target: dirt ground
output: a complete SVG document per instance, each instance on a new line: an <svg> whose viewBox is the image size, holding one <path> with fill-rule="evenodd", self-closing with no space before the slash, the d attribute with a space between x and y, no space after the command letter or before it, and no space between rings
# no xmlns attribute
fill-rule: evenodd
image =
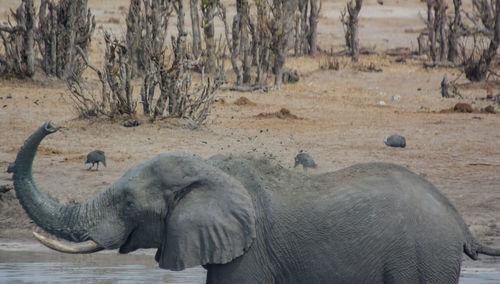
<svg viewBox="0 0 500 284"><path fill-rule="evenodd" d="M471 84L462 78L458 80L463 99L442 99L440 93L440 83L445 73L450 78L459 77L460 69L424 69L421 61L409 58L403 63L396 62L397 57L384 55L382 51L397 47L416 48L417 31L424 26L419 13L425 14L425 5L419 1L386 1L384 6L376 6L376 1L367 1L361 14L360 44L374 48L381 53L374 55L362 55L359 63L351 63L349 58L332 58L339 62L340 70L324 70L319 67L328 59L325 55L288 59L286 66L300 70L302 77L298 83L283 85L281 90L247 93L219 91L216 96L217 100L205 125L193 131L185 127L182 121L162 121L152 124L139 116L144 123L135 128L126 128L117 122L77 119L65 84L45 78L30 80L0 79L0 168L6 169L27 137L47 119L67 128L44 139L34 163L34 178L43 192L62 203L84 202L104 190L134 165L163 152L184 151L207 157L216 154L241 154L270 155L287 167L293 167L293 159L300 149L312 155L319 167L311 173L332 171L360 162L381 161L398 163L427 178L445 193L461 213L473 233L484 243L500 247L500 114L440 112L460 102L469 103L477 110L493 104L500 113L497 103L484 100L489 87L497 94L500 90L496 84ZM102 29L111 29L117 34L125 30L124 15L129 1L103 1L89 0L89 6L96 15L98 26L93 40L91 61L99 66L102 56ZM0 194L0 239L29 240L35 226L24 214L12 191ZM337 49L343 45L343 36L338 17L344 1L324 1L319 24L319 44L324 49ZM106 152L107 166L97 171L87 171L83 162L87 153L97 148ZM384 146L383 139L394 133L404 135L408 143L405 149ZM278 112L282 107L287 109L298 118L258 117L259 113ZM6 20L8 9L17 7L19 1L3 1L0 5L0 20ZM11 175L1 172L0 186L12 185ZM243 95L255 104L237 105L233 103ZM382 69L382 72L364 72L370 64Z"/></svg>

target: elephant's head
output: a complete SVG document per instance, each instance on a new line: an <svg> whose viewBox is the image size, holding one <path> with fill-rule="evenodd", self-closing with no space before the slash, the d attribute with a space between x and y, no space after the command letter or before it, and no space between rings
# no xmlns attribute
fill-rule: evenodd
<svg viewBox="0 0 500 284"><path fill-rule="evenodd" d="M162 154L132 168L121 178L96 198L85 203L73 206L67 206L54 202L38 190L31 173L33 159L39 144L46 135L56 132L58 128L47 122L30 137L19 152L15 163L14 184L19 201L30 217L42 228L53 235L75 242L94 241L98 246L89 251L94 251L101 247L107 249L119 249L120 253L127 253L140 248L158 248L156 259L161 267L173 270L181 270L187 267L209 264L224 264L243 254L250 246L255 236L255 214L252 200L247 191L238 181L196 156L183 153ZM72 252L81 252L78 248Z"/></svg>

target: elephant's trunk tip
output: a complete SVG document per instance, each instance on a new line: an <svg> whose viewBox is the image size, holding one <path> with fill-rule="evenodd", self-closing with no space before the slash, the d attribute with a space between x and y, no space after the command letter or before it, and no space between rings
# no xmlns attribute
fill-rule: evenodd
<svg viewBox="0 0 500 284"><path fill-rule="evenodd" d="M62 128L64 127L56 127L50 120L46 122L45 122L44 126L45 130L51 133L53 133L57 131Z"/></svg>

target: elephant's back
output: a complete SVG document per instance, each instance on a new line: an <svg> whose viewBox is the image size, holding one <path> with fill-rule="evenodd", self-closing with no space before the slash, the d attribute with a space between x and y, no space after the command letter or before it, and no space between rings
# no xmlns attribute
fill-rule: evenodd
<svg viewBox="0 0 500 284"><path fill-rule="evenodd" d="M378 217L386 214L389 219L395 219L408 222L426 224L435 223L435 220L454 222L463 230L465 225L461 216L448 199L431 183L424 178L399 165L387 163L368 163L366 164L359 164L331 173L320 175L315 183L319 183L323 194L318 195L315 206L321 210L325 210L327 206L345 208L350 206L355 207L361 206L367 215L374 214Z"/></svg>
<svg viewBox="0 0 500 284"><path fill-rule="evenodd" d="M337 283L391 282L395 282L401 274L407 278L399 278L401 283L426 282L441 283L433 271L444 271L444 275L458 275L462 250L467 230L461 217L447 199L430 182L398 165L382 163L359 164L334 172L316 175L301 174L264 159L218 157L213 164L238 180L246 187L253 199L257 217L257 239L249 252L269 257L268 262L271 267L287 267L289 272L275 279L277 283ZM421 278L417 273L421 267L438 259L448 267L441 268L436 266Z"/></svg>
<svg viewBox="0 0 500 284"><path fill-rule="evenodd" d="M285 217L279 220L301 220L301 225L296 222L281 222L277 233L282 234L282 238L289 236L297 236L303 246L310 249L299 252L300 255L318 255L318 268L336 270L340 276L338 282L384 282L402 275L391 275L392 271L404 274L416 282L425 278L426 282L433 282L441 277L433 271L444 271L449 275L458 275L463 247L469 234L460 215L447 199L428 181L404 168L396 165L375 163L357 165L337 172L321 175L314 183L318 184L317 195L310 193L308 198L291 198L280 206L279 211L283 211L285 216L295 216L295 218ZM428 270L427 275L418 275L417 271L427 264L437 259L436 267ZM360 271L388 271L387 275L358 273ZM296 264L297 267L309 264ZM437 267L442 264L447 267Z"/></svg>

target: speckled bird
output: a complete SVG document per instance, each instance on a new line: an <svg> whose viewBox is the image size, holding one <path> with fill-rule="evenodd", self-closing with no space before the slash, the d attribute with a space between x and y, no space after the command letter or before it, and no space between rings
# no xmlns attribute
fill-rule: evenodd
<svg viewBox="0 0 500 284"><path fill-rule="evenodd" d="M295 163L294 168L301 164L305 170L308 168L317 168L317 165L314 160L309 154L301 152L302 153L297 154L295 158Z"/></svg>
<svg viewBox="0 0 500 284"><path fill-rule="evenodd" d="M404 137L400 135L392 135L390 136L384 140L384 142L387 146L394 147L398 147L405 148L406 144L406 142L405 137Z"/></svg>
<svg viewBox="0 0 500 284"><path fill-rule="evenodd" d="M95 164L97 164L96 170L98 170L99 164L99 162L103 162L101 163L106 167L107 167L106 162L105 154L103 151L99 150L96 150L91 152L87 155L87 159L84 162L85 164L92 163L92 166L87 169L90 170L94 167Z"/></svg>

